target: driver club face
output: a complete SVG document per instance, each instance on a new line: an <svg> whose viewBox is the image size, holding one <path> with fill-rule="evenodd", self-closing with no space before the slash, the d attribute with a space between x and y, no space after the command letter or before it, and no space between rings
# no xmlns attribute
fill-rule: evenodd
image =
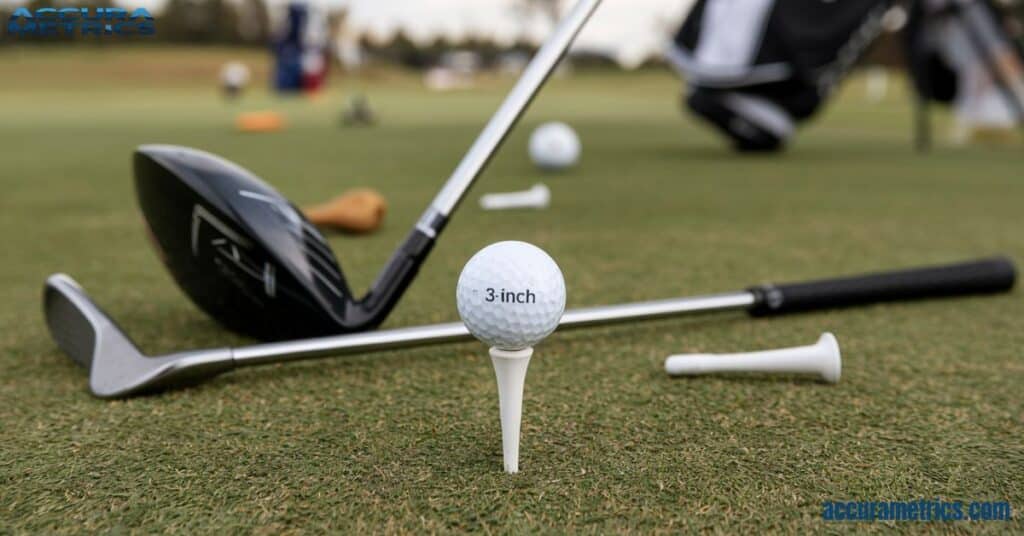
<svg viewBox="0 0 1024 536"><path fill-rule="evenodd" d="M323 236L296 208L272 188L247 170L209 153L177 146L147 145L135 150L134 173L139 203L158 253L180 287L200 308L230 330L261 340L279 340L348 332L346 320L357 307L338 264Z"/></svg>

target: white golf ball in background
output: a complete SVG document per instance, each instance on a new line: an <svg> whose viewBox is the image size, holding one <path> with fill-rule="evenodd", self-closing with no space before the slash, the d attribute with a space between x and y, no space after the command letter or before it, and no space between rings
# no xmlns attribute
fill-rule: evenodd
<svg viewBox="0 0 1024 536"><path fill-rule="evenodd" d="M222 86L227 93L234 95L239 93L246 88L250 81L251 77L251 73L249 67L244 63L237 61L229 61L221 69L220 75Z"/></svg>
<svg viewBox="0 0 1024 536"><path fill-rule="evenodd" d="M494 244L480 251L468 261L459 278L456 295L459 314L470 332L484 343L502 350L520 350L532 347L549 335L557 328L565 309L566 291L563 275L554 260L542 250L524 242L509 241Z"/></svg>
<svg viewBox="0 0 1024 536"><path fill-rule="evenodd" d="M553 122L544 124L536 129L531 136L529 144L530 157L534 164L544 170L551 171L563 170L575 166L579 161L582 149L579 137L571 127L564 123Z"/></svg>

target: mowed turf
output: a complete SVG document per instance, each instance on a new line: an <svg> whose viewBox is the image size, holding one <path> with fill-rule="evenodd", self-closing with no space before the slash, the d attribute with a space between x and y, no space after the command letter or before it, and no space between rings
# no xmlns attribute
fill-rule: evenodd
<svg viewBox="0 0 1024 536"><path fill-rule="evenodd" d="M503 475L494 375L482 344L461 344L239 371L190 389L111 403L90 397L84 372L56 350L40 314L41 285L51 272L71 273L149 354L246 343L205 318L178 290L147 243L134 197L129 157L139 143L174 143L203 148L245 165L300 205L319 202L352 187L376 187L392 204L385 229L370 238L330 237L355 289L365 288L428 203L512 82L487 79L477 91L434 95L409 74L377 71L363 81L337 82L320 100L276 99L261 88L237 103L225 103L216 92L216 68L236 51L106 49L86 52L0 50L5 81L0 88L0 242L4 251L0 279L0 532L233 532L366 531L608 532L716 529L722 532L841 530L889 532L885 523L840 527L820 520L825 500L998 500L1013 504L1014 522L927 524L929 530L1021 531L1024 502L1024 335L1022 294L888 305L767 320L724 314L555 334L537 349L526 386L521 475ZM949 120L940 116L938 147L928 156L912 151L909 106L898 81L887 100L871 105L857 82L781 157L737 157L678 110L679 83L667 72L587 72L551 83L459 212L386 328L457 320L453 291L461 268L474 252L492 242L518 238L549 251L565 271L570 308L737 290L748 285L950 262L1002 252L1024 262L1022 146L958 148L944 142ZM845 358L842 382L834 387L799 377L735 376L685 380L667 378L660 367L669 353L741 351L810 343L824 330L838 335ZM565 175L541 176L525 158L529 130L545 120L565 120L578 129L585 147L582 166ZM475 203L483 191L522 190L542 180L554 191L550 211L485 213ZM381 118L373 129L339 129L344 89L363 87ZM243 135L232 131L236 112L276 108L286 114L291 128L276 135ZM923 526L907 522L894 528L915 533Z"/></svg>

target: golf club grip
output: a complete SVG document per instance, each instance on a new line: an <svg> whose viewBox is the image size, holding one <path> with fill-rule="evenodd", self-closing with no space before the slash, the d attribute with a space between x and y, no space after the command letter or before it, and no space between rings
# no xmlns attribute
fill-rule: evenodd
<svg viewBox="0 0 1024 536"><path fill-rule="evenodd" d="M753 316L769 316L825 309L847 307L867 304L1009 291L1015 286L1016 269L1010 258L998 257L953 265L913 269L909 270L791 284L757 286L749 289L757 300L748 312Z"/></svg>

